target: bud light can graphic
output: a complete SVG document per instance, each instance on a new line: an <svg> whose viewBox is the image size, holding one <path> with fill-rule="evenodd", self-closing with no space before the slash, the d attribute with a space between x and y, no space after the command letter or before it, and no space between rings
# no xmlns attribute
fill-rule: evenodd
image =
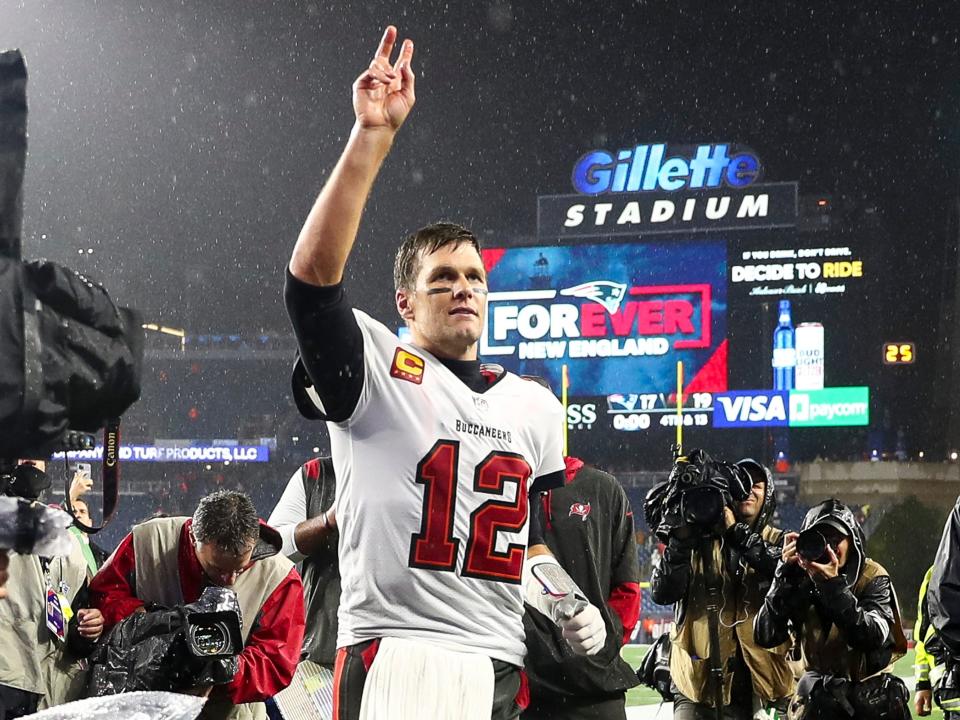
<svg viewBox="0 0 960 720"><path fill-rule="evenodd" d="M796 361L795 340L795 332L792 324L791 311L791 305L789 300L780 300L779 305L778 325L774 331L773 340L773 354L772 363L774 379L773 378L773 390L793 390Z"/></svg>
<svg viewBox="0 0 960 720"><path fill-rule="evenodd" d="M824 358L824 326L820 323L812 322L798 324L795 330L795 347L796 357L795 380L795 389L802 390L815 390L824 388L825 369Z"/></svg>

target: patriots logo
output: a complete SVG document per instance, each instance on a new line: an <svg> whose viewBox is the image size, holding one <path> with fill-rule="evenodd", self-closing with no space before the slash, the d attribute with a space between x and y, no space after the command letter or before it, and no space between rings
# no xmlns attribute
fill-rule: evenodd
<svg viewBox="0 0 960 720"><path fill-rule="evenodd" d="M626 293L627 285L610 281L602 281L589 282L561 290L560 294L566 296L580 297L600 304L611 314L617 313Z"/></svg>
<svg viewBox="0 0 960 720"><path fill-rule="evenodd" d="M610 412L631 412L635 410L639 399L639 394L634 393L624 394L618 394L607 395L608 408Z"/></svg>
<svg viewBox="0 0 960 720"><path fill-rule="evenodd" d="M589 502L585 503L572 503L568 516L569 517L576 515L580 516L583 522L585 522L591 511L591 506Z"/></svg>

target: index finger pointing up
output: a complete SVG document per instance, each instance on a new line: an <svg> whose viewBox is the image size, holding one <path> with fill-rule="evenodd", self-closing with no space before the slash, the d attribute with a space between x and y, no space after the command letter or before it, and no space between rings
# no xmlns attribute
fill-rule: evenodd
<svg viewBox="0 0 960 720"><path fill-rule="evenodd" d="M389 59L392 52L397 35L397 30L395 26L391 25L386 27L375 57Z"/></svg>

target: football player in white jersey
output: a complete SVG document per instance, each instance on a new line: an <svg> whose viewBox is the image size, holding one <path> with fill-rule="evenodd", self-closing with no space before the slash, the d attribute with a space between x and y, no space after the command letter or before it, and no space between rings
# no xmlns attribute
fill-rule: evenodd
<svg viewBox="0 0 960 720"><path fill-rule="evenodd" d="M605 631L601 617L535 536L530 538L528 494L562 484L564 464L561 449L562 408L549 391L494 366L482 366L476 356L486 310L486 274L475 236L458 225L437 222L410 235L398 250L394 269L397 310L410 329L412 343L403 343L383 325L349 305L341 282L368 194L398 130L414 104L413 43L406 39L394 64L390 59L398 33L388 26L374 58L352 87L356 121L343 153L304 224L289 265L284 296L301 351L293 388L302 412L328 421L337 480L336 509L342 589L338 621L335 704L337 720L418 717L470 719L515 718L524 704L522 607L525 599L561 625L574 653L591 654L603 647Z"/></svg>

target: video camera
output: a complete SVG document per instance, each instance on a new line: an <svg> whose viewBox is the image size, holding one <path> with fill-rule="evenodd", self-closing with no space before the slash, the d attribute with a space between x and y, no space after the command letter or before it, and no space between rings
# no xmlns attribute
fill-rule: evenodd
<svg viewBox="0 0 960 720"><path fill-rule="evenodd" d="M724 509L744 500L749 496L754 481L747 470L739 465L712 459L705 451L697 449L676 458L668 480L655 486L648 492L644 505L646 521L664 543L672 533L682 536L708 536L717 531L722 521Z"/></svg>
<svg viewBox="0 0 960 720"><path fill-rule="evenodd" d="M88 688L89 694L99 696L142 691L180 691L197 687L229 683L235 676L239 654L243 651L242 620L241 608L235 593L231 588L211 586L204 589L198 601L173 608L155 607L144 613L133 613L118 623L94 651L89 660L91 667Z"/></svg>
<svg viewBox="0 0 960 720"><path fill-rule="evenodd" d="M0 463L0 495L11 497L20 497L30 501L38 501L44 491L50 487L51 481L48 475L33 463L25 462L18 465L10 463Z"/></svg>
<svg viewBox="0 0 960 720"><path fill-rule="evenodd" d="M230 588L211 586L204 589L197 601L174 610L180 617L179 622L172 623L170 627L176 631L170 636L165 664L166 671L161 667L153 689L183 689L192 687L229 683L233 678L237 668L237 657L243 649L241 609L235 592ZM147 652L156 652L161 648L158 644ZM165 672L170 673L165 680L162 676Z"/></svg>
<svg viewBox="0 0 960 720"><path fill-rule="evenodd" d="M48 475L30 462L17 465L10 463L0 463L0 550L12 550L19 554L39 554L47 557L69 554L71 547L70 537L67 530L72 522L70 516L64 512L37 502L44 491L51 485Z"/></svg>

